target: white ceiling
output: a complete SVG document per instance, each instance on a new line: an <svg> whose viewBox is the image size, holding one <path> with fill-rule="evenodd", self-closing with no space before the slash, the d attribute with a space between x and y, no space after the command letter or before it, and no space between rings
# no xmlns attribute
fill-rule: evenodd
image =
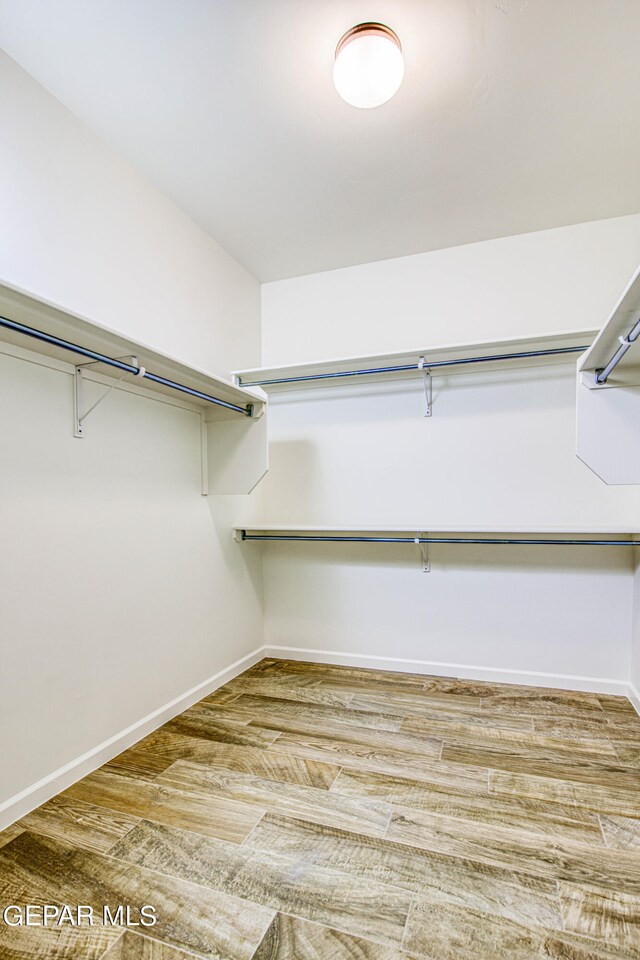
<svg viewBox="0 0 640 960"><path fill-rule="evenodd" d="M0 0L0 43L10 55L189 214L263 281L549 227L636 212L640 207L640 2L636 0ZM344 30L369 18L386 22L400 35L405 54L406 78L397 96L372 111L354 109L340 100L332 85L333 51Z"/></svg>

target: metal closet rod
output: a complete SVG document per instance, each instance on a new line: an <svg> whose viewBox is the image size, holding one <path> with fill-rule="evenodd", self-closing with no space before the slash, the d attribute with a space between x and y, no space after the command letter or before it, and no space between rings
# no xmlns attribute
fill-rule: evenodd
<svg viewBox="0 0 640 960"><path fill-rule="evenodd" d="M626 337L620 337L620 346L616 351L609 362L603 369L596 371L596 382L600 384L605 383L612 372L631 346L640 336L640 317L634 326Z"/></svg>
<svg viewBox="0 0 640 960"><path fill-rule="evenodd" d="M245 530L241 530L241 541L309 541L342 542L398 543L451 544L508 545L565 545L588 546L640 546L640 542L632 540L578 539L485 538L473 537L397 537L354 536L292 535L248 534Z"/></svg>
<svg viewBox="0 0 640 960"><path fill-rule="evenodd" d="M324 380L369 375L418 370L422 369L431 371L437 368L497 361L553 356L575 353L581 353L588 349L587 345L509 353L429 362L426 358L415 363L317 374L241 382L242 386L249 387Z"/></svg>
<svg viewBox="0 0 640 960"><path fill-rule="evenodd" d="M109 357L69 341L51 335L32 327L5 318L0 316L0 326L90 359L138 376L143 368L128 364L123 361ZM220 399L200 391L152 373L144 369L142 376L146 379L199 399L243 414L249 417L253 415L253 405L240 406Z"/></svg>

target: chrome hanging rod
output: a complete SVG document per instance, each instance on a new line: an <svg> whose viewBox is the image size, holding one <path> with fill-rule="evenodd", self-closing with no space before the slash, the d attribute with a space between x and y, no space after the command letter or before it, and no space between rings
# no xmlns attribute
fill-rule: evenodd
<svg viewBox="0 0 640 960"><path fill-rule="evenodd" d="M640 336L640 317L634 326L626 337L619 337L620 345L606 366L600 370L596 370L596 383L601 384L605 383L612 372L631 346Z"/></svg>
<svg viewBox="0 0 640 960"><path fill-rule="evenodd" d="M243 387L262 386L343 378L408 371L431 370L438 368L462 365L475 364L497 361L553 356L575 353L581 353L588 349L587 345L558 348L465 358L429 362L426 358L422 365L420 359L414 363L352 370L250 381L239 381Z"/></svg>
<svg viewBox="0 0 640 960"><path fill-rule="evenodd" d="M476 537L433 537L429 536L403 537L352 536L296 535L249 534L246 530L241 530L241 541L303 541L375 543L438 544L518 545L562 545L591 546L639 546L640 542L632 540L619 540L593 539L589 540L573 539L482 538Z"/></svg>
<svg viewBox="0 0 640 960"><path fill-rule="evenodd" d="M2 327L104 364L138 376L143 368L128 364L121 360L112 358L81 346L20 323L0 316L0 327ZM205 401L237 412L249 417L253 415L253 405L240 406L220 399L200 391L152 373L144 369L143 378Z"/></svg>

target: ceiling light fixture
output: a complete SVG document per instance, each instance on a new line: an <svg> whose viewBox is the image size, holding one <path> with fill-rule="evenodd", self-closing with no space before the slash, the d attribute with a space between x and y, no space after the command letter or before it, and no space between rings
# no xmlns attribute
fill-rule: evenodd
<svg viewBox="0 0 640 960"><path fill-rule="evenodd" d="M396 93L402 82L404 74L404 62L400 40L393 30L381 23L368 22L355 25L343 35L336 48L333 78L337 91L347 103L360 108L373 108L385 103Z"/></svg>

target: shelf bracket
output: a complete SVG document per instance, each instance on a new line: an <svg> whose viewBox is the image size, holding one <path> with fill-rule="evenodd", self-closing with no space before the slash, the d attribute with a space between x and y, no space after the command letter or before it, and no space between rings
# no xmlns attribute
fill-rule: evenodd
<svg viewBox="0 0 640 960"><path fill-rule="evenodd" d="M426 408L424 416L427 417L431 417L432 413L432 378L431 371L428 366L425 365L425 357L421 356L419 360L418 367L423 374Z"/></svg>
<svg viewBox="0 0 640 960"><path fill-rule="evenodd" d="M429 544L427 543L421 542L421 537L428 537L428 533L423 532L416 535L415 541L419 548L420 548L422 564L422 571L425 573L430 573L430 567Z"/></svg>
<svg viewBox="0 0 640 960"><path fill-rule="evenodd" d="M135 356L113 358L119 360L130 360L132 366L138 367L138 373L132 374L126 371L108 387L88 409L82 412L83 404L83 372L85 368L101 362L93 361L75 366L74 414L74 437L83 439L84 433L84 421L125 377L132 376L143 379L146 371L144 367L139 367Z"/></svg>
<svg viewBox="0 0 640 960"><path fill-rule="evenodd" d="M204 411L200 412L201 434L201 492L202 496L208 496L208 425Z"/></svg>

